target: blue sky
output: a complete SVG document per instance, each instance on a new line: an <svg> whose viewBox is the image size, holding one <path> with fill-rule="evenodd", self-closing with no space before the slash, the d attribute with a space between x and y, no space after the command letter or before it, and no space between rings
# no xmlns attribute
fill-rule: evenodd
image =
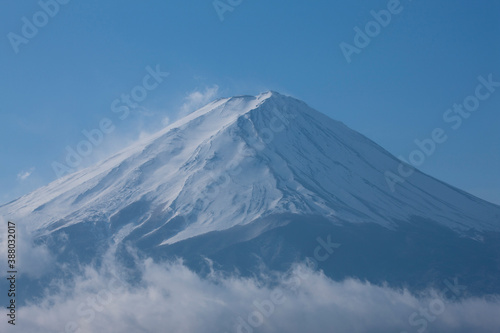
<svg viewBox="0 0 500 333"><path fill-rule="evenodd" d="M55 0L41 0L52 16L40 13L44 6L34 0L1 4L0 19L1 92L0 107L0 203L5 203L57 178L52 162L64 162L67 147L76 147L85 137L82 131L98 129L103 118L109 119L114 127L77 166L84 167L125 146L141 135L156 130L182 113L216 97L257 93L274 90L300 98L318 110L364 134L397 156L407 158L417 147L414 141L430 138L433 129L442 128L449 139L438 145L419 168L430 175L487 200L500 204L500 89L490 92L456 130L442 118L446 111L475 93L479 75L500 83L500 3L496 1L449 1L439 2L427 0L375 1L278 1L220 0L217 11L212 0L174 1L94 1L60 0L57 11L53 4ZM129 94L137 85L136 94L146 91L147 96L122 120L110 105L123 94ZM361 47L347 59L342 52L341 42L355 47L355 26L365 33L367 25L371 28L368 45ZM161 82L147 81L152 90L141 90L148 69L170 73L160 78ZM385 17L384 25L369 24L382 9L391 13L390 21ZM28 29L35 21L37 32Z"/></svg>

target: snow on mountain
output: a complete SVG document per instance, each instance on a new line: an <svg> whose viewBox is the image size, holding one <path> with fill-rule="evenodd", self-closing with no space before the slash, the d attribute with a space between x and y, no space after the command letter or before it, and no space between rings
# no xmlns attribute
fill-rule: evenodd
<svg viewBox="0 0 500 333"><path fill-rule="evenodd" d="M171 244L213 231L225 230L237 225L245 225L259 218L281 213L320 215L338 224L372 222L390 229L414 216L431 220L457 231L481 230L500 231L500 207L481 200L417 171L392 193L383 174L387 171L396 171L400 161L369 139L297 100L274 92L267 92L256 96L242 96L217 100L179 120L160 131L98 164L57 180L0 208L0 215L24 223L34 234L43 235L82 222L115 224L117 229L126 225L128 232L139 232L144 236L155 234L162 239L161 244ZM163 235L161 228L182 216L187 222L174 233ZM133 211L132 217L119 221L129 211Z"/></svg>

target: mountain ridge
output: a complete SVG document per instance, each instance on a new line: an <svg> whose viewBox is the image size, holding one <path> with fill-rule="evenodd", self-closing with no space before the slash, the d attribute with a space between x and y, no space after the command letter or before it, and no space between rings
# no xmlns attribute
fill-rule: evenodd
<svg viewBox="0 0 500 333"><path fill-rule="evenodd" d="M253 276L263 269L285 272L294 264L312 256L319 237L326 237L342 247L320 267L328 277L337 280L353 277L373 283L423 290L440 280L459 275L472 293L479 295L499 292L500 259L500 208L424 174L417 170L394 192L390 191L384 173L397 168L401 162L387 151L361 134L309 107L302 101L275 93L269 92L259 95L219 99L169 125L164 129L96 164L60 179L0 208L0 216L14 221L30 233L34 243L46 247L62 270L54 270L43 279L29 281L27 295L37 295L44 284L58 278L70 267L77 275L81 268L111 256L130 270L132 276L141 275L134 252L141 257L168 262L181 257L188 267L201 274L207 274L207 259L223 271Z"/></svg>
<svg viewBox="0 0 500 333"><path fill-rule="evenodd" d="M399 161L382 147L344 125L309 107L302 101L274 92L267 92L256 96L240 96L218 99L182 118L149 137L117 153L98 164L69 175L0 208L0 214L10 216L14 210L18 216L37 215L36 219L41 222L34 230L49 229L53 231L79 221L110 221L112 217L130 205L145 200L153 203L157 207L164 205L162 212L171 219L186 213L197 216L197 221L185 230L161 243L168 244L213 230L205 227L210 223L218 231L274 213L298 213L323 215L335 222L375 222L389 228L394 227L396 221L414 214L429 217L456 230L500 230L493 220L500 208L465 193L418 171L402 185L398 193L390 193L384 187L383 172L392 170ZM221 199L208 193L221 187L219 177L226 177L232 183L220 195L232 194ZM213 210L199 212L199 199ZM234 167L245 169L246 177L235 174ZM228 202L238 205L230 213L224 205ZM418 182L432 184L427 188L415 186ZM443 191L441 195L435 195L432 190ZM467 210L458 201L472 207ZM165 195L162 199L154 198L157 194ZM448 196L455 198L446 202ZM147 219L149 213L140 218Z"/></svg>

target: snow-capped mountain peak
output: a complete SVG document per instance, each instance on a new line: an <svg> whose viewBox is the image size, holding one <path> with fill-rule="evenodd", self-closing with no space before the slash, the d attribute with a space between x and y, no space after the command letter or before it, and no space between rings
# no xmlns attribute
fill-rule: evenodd
<svg viewBox="0 0 500 333"><path fill-rule="evenodd" d="M456 230L499 230L498 217L500 208L476 198L416 171L396 192L389 191L384 174L387 170L395 170L400 162L386 151L362 135L312 109L299 100L273 92L267 92L256 96L242 96L219 99L169 125L157 133L119 152L101 163L60 179L0 208L0 214L25 221L31 230L44 234L82 222L102 223L117 228L127 225L129 230L158 237L158 245L172 244L188 238L249 223L263 217L284 213L326 216L333 223L376 223L390 228L415 216L426 218ZM163 233L164 227L181 218L185 221L175 232Z"/></svg>

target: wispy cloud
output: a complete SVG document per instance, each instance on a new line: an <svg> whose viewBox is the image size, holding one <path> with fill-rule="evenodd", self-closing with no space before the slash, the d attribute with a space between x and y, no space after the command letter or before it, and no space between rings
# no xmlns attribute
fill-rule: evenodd
<svg viewBox="0 0 500 333"><path fill-rule="evenodd" d="M211 87L206 87L204 91L196 90L190 93L186 96L185 101L180 110L181 116L188 114L193 111L205 105L215 99L218 93L219 88L216 84Z"/></svg>
<svg viewBox="0 0 500 333"><path fill-rule="evenodd" d="M35 169L35 167L31 167L30 169L26 171L22 171L17 174L17 179L21 181L23 181L27 179L27 178L31 176L31 175Z"/></svg>
<svg viewBox="0 0 500 333"><path fill-rule="evenodd" d="M22 263L22 270L19 271L19 275L22 276L26 275L32 278L39 278L49 271L54 261L53 255L46 244L37 244L32 234L24 223L16 223L19 221L14 221L16 224L16 260L20 263ZM8 246L7 227L0 229L0 249L6 253ZM0 279L7 275L7 260L3 261L0 261ZM4 218L0 217L0 225L6 226L7 222Z"/></svg>
<svg viewBox="0 0 500 333"><path fill-rule="evenodd" d="M499 300L495 298L483 299L472 298L454 302L444 302L444 309L435 309L432 293L422 296L416 296L404 290L398 290L349 279L342 282L333 281L320 272L313 272L305 266L299 266L278 278L279 283L274 285L254 279L222 275L215 273L204 279L184 266L181 262L161 264L147 258L142 264L143 278L138 285L130 285L119 278L121 270L113 264L106 265L106 270L87 268L84 274L72 281L60 293L49 295L44 299L18 309L24 315L16 328L28 332L61 332L68 327L79 332L156 332L163 331L189 333L218 332L222 333L285 332L293 333L306 332L427 332L498 332L500 328L497 314L500 310ZM422 316L414 317L413 313L428 308L432 311L439 310L440 314L424 321Z"/></svg>

